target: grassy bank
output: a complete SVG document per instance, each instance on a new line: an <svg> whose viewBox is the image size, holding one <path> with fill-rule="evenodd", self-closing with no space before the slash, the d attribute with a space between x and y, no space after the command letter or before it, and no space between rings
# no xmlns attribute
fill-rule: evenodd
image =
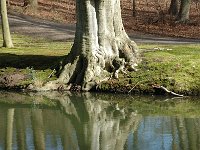
<svg viewBox="0 0 200 150"><path fill-rule="evenodd" d="M13 34L12 36L15 47L10 49L6 48L0 48L0 87L4 89L8 89L9 88L13 89L26 88L28 84L32 83L37 84L41 84L50 80L54 80L55 76L48 78L49 76L58 64L63 57L65 55L69 52L72 43L68 42L54 42L43 39L34 38L22 35ZM0 40L2 44L2 39L0 39Z"/></svg>
<svg viewBox="0 0 200 150"><path fill-rule="evenodd" d="M139 46L141 50L141 55L143 59L142 63L138 67L138 71L129 73L126 75L121 74L118 80L114 79L101 83L97 88L97 90L102 91L114 92L137 93L141 94L146 93L158 93L162 94L165 93L163 90L155 87L163 86L164 87L171 91L187 95L200 95L200 44L192 45L159 45L145 44ZM42 39L35 39L30 37L19 35L13 35L13 39L15 48L10 49L4 48L0 48L0 84L1 88L25 88L29 83L41 84L49 80L53 80L55 78L54 74L50 79L49 76L59 62L70 50L72 43L68 42L53 42ZM15 74L19 74L16 79ZM21 78L18 76L21 75Z"/></svg>
<svg viewBox="0 0 200 150"><path fill-rule="evenodd" d="M140 45L139 47L141 48L143 61L138 68L138 72L133 72L127 75L121 75L120 80L111 80L107 82L102 83L99 87L100 90L106 90L116 92L121 91L119 92L123 92L142 93L156 93L161 94L165 93L164 90L155 87L163 86L169 90L186 95L199 95L200 93L200 43L195 45Z"/></svg>

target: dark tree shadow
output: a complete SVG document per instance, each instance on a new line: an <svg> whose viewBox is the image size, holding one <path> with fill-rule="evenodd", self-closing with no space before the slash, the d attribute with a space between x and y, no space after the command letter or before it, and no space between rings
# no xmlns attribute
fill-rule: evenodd
<svg viewBox="0 0 200 150"><path fill-rule="evenodd" d="M19 69L26 69L28 67L32 67L37 70L54 69L57 65L63 58L63 56L52 56L34 55L18 55L6 53L2 53L4 54L0 54L0 69L2 68L11 67Z"/></svg>

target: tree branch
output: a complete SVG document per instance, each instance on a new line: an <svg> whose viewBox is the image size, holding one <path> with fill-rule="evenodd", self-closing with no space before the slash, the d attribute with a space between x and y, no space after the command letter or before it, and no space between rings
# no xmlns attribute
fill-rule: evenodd
<svg viewBox="0 0 200 150"><path fill-rule="evenodd" d="M174 92L169 90L166 88L162 86L157 85L153 85L154 88L162 89L163 90L167 93L171 94L171 95L180 97L184 97L184 95L178 94Z"/></svg>

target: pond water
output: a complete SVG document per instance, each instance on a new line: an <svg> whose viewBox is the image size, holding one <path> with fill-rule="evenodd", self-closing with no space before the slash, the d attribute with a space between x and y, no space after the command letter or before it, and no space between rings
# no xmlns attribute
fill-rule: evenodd
<svg viewBox="0 0 200 150"><path fill-rule="evenodd" d="M20 93L0 92L0 149L14 150L17 149L22 150L26 149L45 150L43 149L52 150L79 150L124 150L180 150L185 149L200 150L200 103L198 98L194 99L189 98L179 99L174 99L159 97L134 97L126 95L109 94L71 93L59 93L55 92L45 93Z"/></svg>

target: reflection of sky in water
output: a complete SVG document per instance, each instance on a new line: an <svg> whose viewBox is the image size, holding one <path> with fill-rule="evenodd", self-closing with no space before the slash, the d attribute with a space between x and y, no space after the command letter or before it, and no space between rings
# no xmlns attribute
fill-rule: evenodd
<svg viewBox="0 0 200 150"><path fill-rule="evenodd" d="M28 148L26 149L30 150L34 150L35 148L34 149L33 136L33 132L31 128L32 127L30 127L26 129L26 140L27 142L26 143Z"/></svg>
<svg viewBox="0 0 200 150"><path fill-rule="evenodd" d="M140 122L137 131L134 132L129 134L128 139L126 144L128 150L133 150L131 149L138 150L171 150L171 149L175 150L180 149L180 150L185 149L185 150L189 149L198 150L200 149L200 118L186 118L182 117L156 116L144 116Z"/></svg>
<svg viewBox="0 0 200 150"><path fill-rule="evenodd" d="M155 117L147 116L149 117L144 117L141 121L138 128L138 131L135 132L138 134L133 134L129 135L129 140L128 138L129 144L128 148L129 150L133 149L150 150L167 150L171 149L173 139L172 138L171 132L170 129L170 124L171 118L169 117Z"/></svg>

